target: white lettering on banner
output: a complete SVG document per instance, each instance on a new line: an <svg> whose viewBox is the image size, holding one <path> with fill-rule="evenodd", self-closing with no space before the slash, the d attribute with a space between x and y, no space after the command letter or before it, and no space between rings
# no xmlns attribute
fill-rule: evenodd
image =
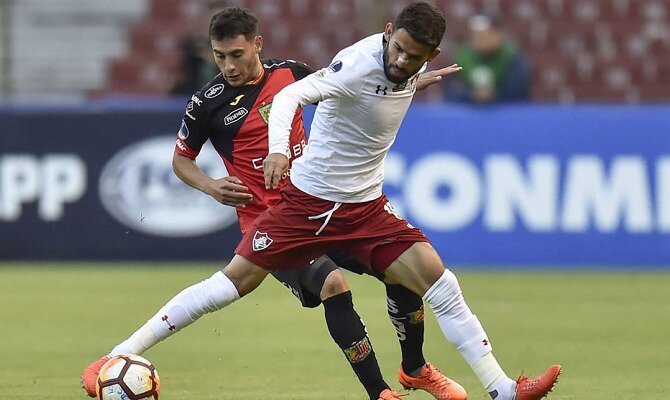
<svg viewBox="0 0 670 400"><path fill-rule="evenodd" d="M38 200L38 214L41 219L47 221L57 221L63 217L65 204L75 202L82 197L86 189L86 166L77 155L61 154L46 155L41 161L33 155L7 155L0 157L0 221L15 221L20 218L23 204Z"/></svg>
<svg viewBox="0 0 670 400"><path fill-rule="evenodd" d="M31 202L37 199L39 192L39 161L36 156L28 155L7 155L0 158L0 220L7 221L14 221L18 220L21 214L22 204Z"/></svg>
<svg viewBox="0 0 670 400"><path fill-rule="evenodd" d="M409 164L403 155L391 151L385 162L385 184L396 187L402 194L390 199L398 212L426 229L441 231L453 231L466 228L480 216L484 229L494 232L517 230L519 222L530 232L562 232L578 233L593 230L603 233L610 233L619 230L634 233L670 232L670 157L661 157L653 164L642 156L614 156L608 164L598 155L576 155L563 161L551 154L531 154L525 161L512 154L487 154L482 161L483 174L476 163L461 155L444 152L428 154Z"/></svg>
<svg viewBox="0 0 670 400"><path fill-rule="evenodd" d="M658 205L658 227L661 232L670 232L670 157L664 157L659 159L657 163L656 186L656 201Z"/></svg>
<svg viewBox="0 0 670 400"><path fill-rule="evenodd" d="M567 167L564 205L562 215L562 224L565 231L572 232L582 232L588 229L592 213L596 230L603 232L611 232L616 231L622 218L625 228L631 232L650 232L652 228L652 205L645 161L640 157L618 157L612 160L610 178L606 176L605 168L601 159L595 156L574 156Z"/></svg>
<svg viewBox="0 0 670 400"><path fill-rule="evenodd" d="M435 153L422 158L416 162L407 175L404 193L404 200L419 226L437 230L454 230L462 228L469 224L478 214L481 204L481 179L475 166L465 157L451 153ZM451 191L450 195L445 199L437 195L438 188L447 186Z"/></svg>
<svg viewBox="0 0 670 400"><path fill-rule="evenodd" d="M40 215L44 220L51 221L55 221L62 218L64 210L64 204L74 202L79 199L84 195L86 187L86 167L84 163L78 156L62 155L49 155L44 158L43 163L43 176L42 195L40 199L38 210Z"/></svg>
<svg viewBox="0 0 670 400"><path fill-rule="evenodd" d="M559 162L557 158L549 155L536 155L529 158L528 163L528 173L524 177L524 171L515 156L511 155L494 155L486 158L484 164L485 176L488 183L487 198L485 202L484 217L484 223L489 230L496 231L510 231L514 229L516 224L516 212L529 229L533 231L553 231L556 227L555 209L557 209L558 193Z"/></svg>

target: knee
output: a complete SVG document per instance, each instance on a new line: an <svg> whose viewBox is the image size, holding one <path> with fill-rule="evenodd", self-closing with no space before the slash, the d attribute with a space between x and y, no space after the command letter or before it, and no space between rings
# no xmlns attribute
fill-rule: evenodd
<svg viewBox="0 0 670 400"><path fill-rule="evenodd" d="M320 292L320 297L322 301L330 297L347 292L349 289L347 282L346 282L342 273L338 268L329 273L324 282Z"/></svg>
<svg viewBox="0 0 670 400"><path fill-rule="evenodd" d="M460 286L456 277L450 270L446 269L443 274L428 291L424 297L426 301L431 307L436 315L450 312L452 309L463 305L463 299Z"/></svg>

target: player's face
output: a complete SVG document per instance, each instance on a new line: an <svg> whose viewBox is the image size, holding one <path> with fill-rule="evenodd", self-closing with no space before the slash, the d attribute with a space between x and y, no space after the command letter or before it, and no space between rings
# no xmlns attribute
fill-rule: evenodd
<svg viewBox="0 0 670 400"><path fill-rule="evenodd" d="M256 80L261 76L263 69L259 56L262 46L262 37L259 35L251 40L247 40L244 35L239 35L233 38L226 38L219 40L212 40L211 42L214 58L226 81L233 87L240 87L248 84Z"/></svg>
<svg viewBox="0 0 670 400"><path fill-rule="evenodd" d="M394 32L392 24L388 23L384 34L387 39L387 43L384 52L384 68L385 74L388 80L394 83L402 83L418 72L425 62L429 61L436 57L440 52L439 48L434 49L428 45L420 43L413 39L405 29L399 29Z"/></svg>

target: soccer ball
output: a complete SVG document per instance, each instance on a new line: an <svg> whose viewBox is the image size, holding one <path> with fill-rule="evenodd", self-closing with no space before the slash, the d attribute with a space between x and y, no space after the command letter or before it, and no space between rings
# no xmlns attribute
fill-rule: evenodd
<svg viewBox="0 0 670 400"><path fill-rule="evenodd" d="M131 400L158 399L160 388L160 380L157 371L150 361L138 355L120 355L111 358L104 364L100 370L96 386L96 392L99 400Z"/></svg>

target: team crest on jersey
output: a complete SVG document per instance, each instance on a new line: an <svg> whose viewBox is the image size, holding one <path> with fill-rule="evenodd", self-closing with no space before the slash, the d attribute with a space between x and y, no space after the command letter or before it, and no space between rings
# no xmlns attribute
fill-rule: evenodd
<svg viewBox="0 0 670 400"><path fill-rule="evenodd" d="M222 93L224 86L223 84L216 84L208 89L204 94L204 97L211 99L218 96L218 95Z"/></svg>
<svg viewBox="0 0 670 400"><path fill-rule="evenodd" d="M189 130L184 120L182 118L182 122L180 128L178 132L178 137L183 140L185 140L188 138L189 134Z"/></svg>
<svg viewBox="0 0 670 400"><path fill-rule="evenodd" d="M224 123L225 125L229 125L235 122L236 122L248 114L248 110L242 107L235 110L230 113L225 117L224 118Z"/></svg>
<svg viewBox="0 0 670 400"><path fill-rule="evenodd" d="M252 247L253 251L260 251L265 249L273 243L273 239L270 238L267 233L259 232L261 231L256 231L254 235L253 240Z"/></svg>
<svg viewBox="0 0 670 400"><path fill-rule="evenodd" d="M259 108L258 111L261 117L266 124L270 123L269 122L269 117L272 104L273 103L269 103Z"/></svg>

